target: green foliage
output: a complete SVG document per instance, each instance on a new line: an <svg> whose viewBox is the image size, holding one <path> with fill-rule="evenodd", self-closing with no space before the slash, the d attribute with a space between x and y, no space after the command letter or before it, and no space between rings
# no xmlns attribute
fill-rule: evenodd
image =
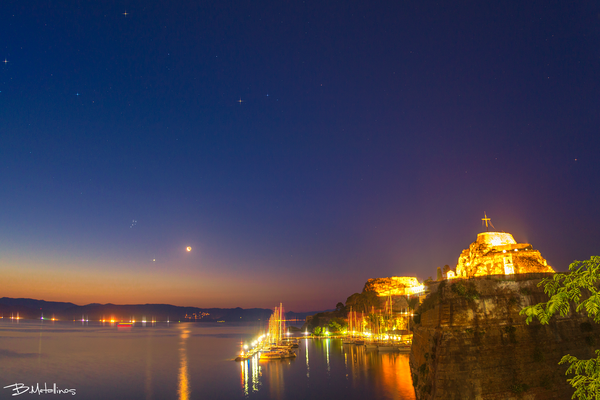
<svg viewBox="0 0 600 400"><path fill-rule="evenodd" d="M375 292L366 290L361 293L356 293L347 298L345 308L348 312L352 306L353 311L368 313L371 312L372 308L379 309L380 307L380 301L378 296Z"/></svg>
<svg viewBox="0 0 600 400"><path fill-rule="evenodd" d="M418 385L418 374L412 374L412 378L413 386L414 387L416 388Z"/></svg>
<svg viewBox="0 0 600 400"><path fill-rule="evenodd" d="M569 268L570 272L565 274L558 273L551 277L545 278L537 286L544 286L544 291L551 299L547 302L526 307L521 310L520 314L526 316L526 323L530 323L535 318L539 320L542 324L547 324L552 316L557 313L564 317L568 316L571 301L575 304L577 312L583 311L597 323L600 323L600 294L596 285L600 280L600 256L592 256L590 260L573 262ZM590 296L582 300L583 295L589 291Z"/></svg>
<svg viewBox="0 0 600 400"><path fill-rule="evenodd" d="M416 297L411 297L408 301L408 307L413 310L417 307L419 303L417 302L419 301L418 297L414 296Z"/></svg>
<svg viewBox="0 0 600 400"><path fill-rule="evenodd" d="M477 292L473 283L470 283L467 287L461 282L457 282L451 286L451 290L456 294L470 301L477 300L480 296L478 292Z"/></svg>
<svg viewBox="0 0 600 400"><path fill-rule="evenodd" d="M347 315L346 307L345 307L344 303L340 302L339 301L336 305L335 314L339 317L345 318Z"/></svg>
<svg viewBox="0 0 600 400"><path fill-rule="evenodd" d="M518 291L523 295L531 295L531 290L527 288L522 288Z"/></svg>
<svg viewBox="0 0 600 400"><path fill-rule="evenodd" d="M313 333L316 335L320 335L322 331L322 328L319 326L318 326L314 328Z"/></svg>
<svg viewBox="0 0 600 400"><path fill-rule="evenodd" d="M335 318L331 320L328 325L330 329L328 330L331 332L341 332L342 330L342 326Z"/></svg>
<svg viewBox="0 0 600 400"><path fill-rule="evenodd" d="M518 394L522 393L528 390L529 388L530 387L526 384L519 383L517 384L511 385L510 389L512 393Z"/></svg>
<svg viewBox="0 0 600 400"><path fill-rule="evenodd" d="M515 343L517 343L515 332L516 332L516 328L514 326L510 325L505 327L504 326L504 331L507 335L508 334L510 342L514 344Z"/></svg>
<svg viewBox="0 0 600 400"><path fill-rule="evenodd" d="M444 280L439 283L437 291L440 292L445 288L447 281L448 280Z"/></svg>
<svg viewBox="0 0 600 400"><path fill-rule="evenodd" d="M574 374L573 378L566 380L574 387L575 391L572 397L573 399L577 397L581 400L596 399L600 399L600 350L596 350L597 357L589 360L580 360L574 356L568 355L563 356L559 364L568 363L570 364L566 372L567 375Z"/></svg>
<svg viewBox="0 0 600 400"><path fill-rule="evenodd" d="M428 310L433 309L438 300L440 296L439 292L434 292L436 293L430 293L421 304L418 310L421 314Z"/></svg>
<svg viewBox="0 0 600 400"><path fill-rule="evenodd" d="M571 303L573 303L577 312L583 312L597 323L600 323L600 292L598 288L600 281L600 256L592 256L589 260L573 262L569 267L569 273L558 273L551 277L543 279L537 286L543 286L546 294L550 297L549 301L526 307L521 310L520 314L526 316L527 325L535 318L543 324L548 324L552 316L558 313L565 318L571 310ZM589 360L582 360L570 355L564 355L559 364L569 363L566 375L573 374L573 378L566 379L576 391L571 398L581 400L600 399L600 350L596 350L597 357ZM589 327L585 323L580 325L582 332L589 331Z"/></svg>
<svg viewBox="0 0 600 400"><path fill-rule="evenodd" d="M440 281L443 279L442 270L440 267L437 267L437 280Z"/></svg>

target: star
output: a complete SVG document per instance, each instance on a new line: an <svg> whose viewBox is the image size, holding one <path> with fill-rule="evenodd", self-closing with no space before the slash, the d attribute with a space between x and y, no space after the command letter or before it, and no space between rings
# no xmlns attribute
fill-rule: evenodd
<svg viewBox="0 0 600 400"><path fill-rule="evenodd" d="M128 13L127 13L126 9L124 13L122 13L125 17L130 14Z"/></svg>
<svg viewBox="0 0 600 400"><path fill-rule="evenodd" d="M240 106L242 102L244 102L241 98L240 96L240 99L236 102L240 103Z"/></svg>
<svg viewBox="0 0 600 400"><path fill-rule="evenodd" d="M6 58L5 57L5 60L2 62L6 65L8 62Z"/></svg>

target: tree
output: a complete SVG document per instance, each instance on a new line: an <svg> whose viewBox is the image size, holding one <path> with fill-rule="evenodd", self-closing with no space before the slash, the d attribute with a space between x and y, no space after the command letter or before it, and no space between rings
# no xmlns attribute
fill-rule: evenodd
<svg viewBox="0 0 600 400"><path fill-rule="evenodd" d="M440 281L443 279L442 270L440 267L437 267L437 280Z"/></svg>
<svg viewBox="0 0 600 400"><path fill-rule="evenodd" d="M429 286L433 281L433 280L431 276L427 278L423 283L424 286L429 287Z"/></svg>
<svg viewBox="0 0 600 400"><path fill-rule="evenodd" d="M345 309L348 310L352 307L352 311L361 312L369 313L373 307L377 309L381 307L379 298L375 292L371 291L365 291L361 293L356 293L347 298Z"/></svg>
<svg viewBox="0 0 600 400"><path fill-rule="evenodd" d="M335 320L331 320L328 325L330 329L331 332L340 332L342 331L342 327L340 323L339 323Z"/></svg>
<svg viewBox="0 0 600 400"><path fill-rule="evenodd" d="M541 281L537 286L544 286L545 293L550 297L549 301L526 307L521 310L520 314L526 316L526 323L529 324L535 317L543 324L548 324L553 315L559 312L561 316L566 317L571 309L571 303L575 304L577 312L585 312L596 323L600 323L600 256L592 256L589 260L573 262L569 267L569 273L558 273ZM563 356L559 364L570 364L565 374L575 374L572 378L566 380L576 389L572 397L582 400L600 399L600 350L596 350L596 357L588 360L581 360L568 354Z"/></svg>
<svg viewBox="0 0 600 400"><path fill-rule="evenodd" d="M313 329L313 333L316 335L320 335L321 334L322 328L319 326L318 326Z"/></svg>
<svg viewBox="0 0 600 400"><path fill-rule="evenodd" d="M419 303L419 298L417 297L412 297L408 302L408 306L409 310L415 310Z"/></svg>
<svg viewBox="0 0 600 400"><path fill-rule="evenodd" d="M451 269L449 265L444 265L443 269L443 273L446 277L449 271L451 271Z"/></svg>
<svg viewBox="0 0 600 400"><path fill-rule="evenodd" d="M335 314L339 317L345 317L347 313L346 314L346 309L343 302L338 302L336 305Z"/></svg>

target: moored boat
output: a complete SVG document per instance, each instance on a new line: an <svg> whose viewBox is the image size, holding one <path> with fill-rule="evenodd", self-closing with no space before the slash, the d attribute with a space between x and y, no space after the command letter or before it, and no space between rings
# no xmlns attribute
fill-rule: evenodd
<svg viewBox="0 0 600 400"><path fill-rule="evenodd" d="M282 359L282 357L283 353L277 350L274 350L270 351L260 352L260 359L271 360L278 359Z"/></svg>
<svg viewBox="0 0 600 400"><path fill-rule="evenodd" d="M411 351L411 345L405 344L403 343L396 346L397 347L397 351L404 352L406 353Z"/></svg>

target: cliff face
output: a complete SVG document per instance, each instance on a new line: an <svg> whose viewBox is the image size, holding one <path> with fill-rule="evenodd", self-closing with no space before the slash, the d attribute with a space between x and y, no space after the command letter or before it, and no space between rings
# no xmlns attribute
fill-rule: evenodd
<svg viewBox="0 0 600 400"><path fill-rule="evenodd" d="M594 349L600 345L600 328L587 318L573 312L566 318L554 317L550 325L542 325L534 321L529 325L525 325L525 317L518 315L522 307L548 300L542 289L536 286L541 279L526 280L528 276L519 276L519 281L507 281L505 277L489 277L475 279L445 281L439 284L437 292L430 294L421 306L420 322L414 326L413 343L410 358L410 364L416 396L418 400L441 399L569 399L574 391L566 381L565 373L567 365L557 365L563 355L569 354L582 358L591 358L595 356Z"/></svg>
<svg viewBox="0 0 600 400"><path fill-rule="evenodd" d="M539 251L533 249L530 243L517 243L511 234L503 232L484 232L477 235L477 240L470 245L468 249L463 250L458 260L456 271L457 277L468 277L489 275L555 272L541 255Z"/></svg>

